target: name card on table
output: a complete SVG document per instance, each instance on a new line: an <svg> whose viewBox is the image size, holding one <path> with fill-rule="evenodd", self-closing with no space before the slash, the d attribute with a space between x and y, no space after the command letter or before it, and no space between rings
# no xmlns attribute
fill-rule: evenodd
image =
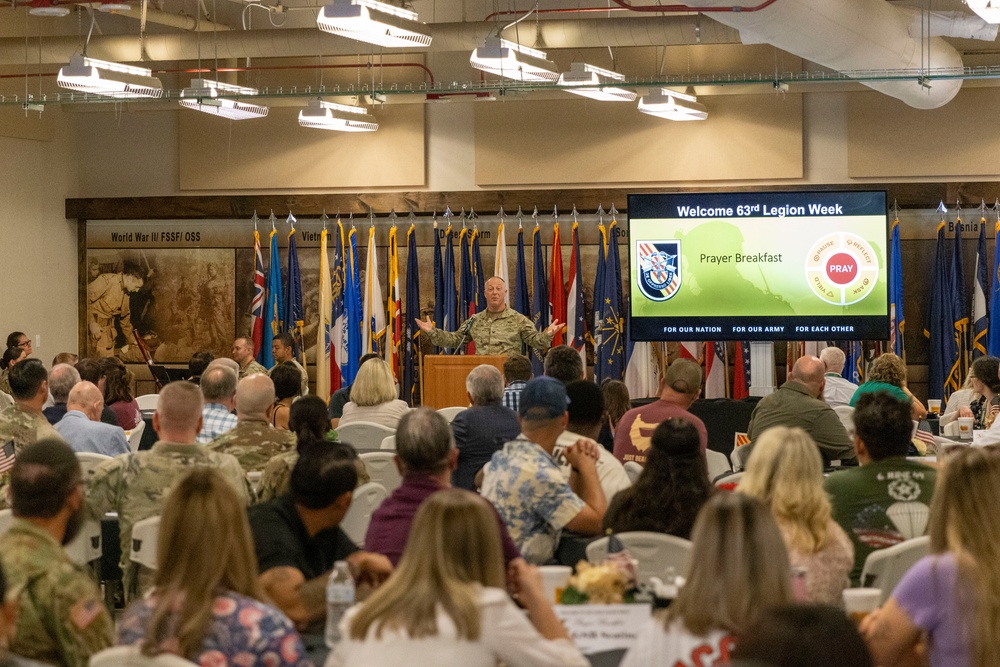
<svg viewBox="0 0 1000 667"><path fill-rule="evenodd" d="M580 651L586 655L617 649L629 649L634 645L639 632L651 615L652 609L650 604L586 605L555 605L555 611L566 627Z"/></svg>

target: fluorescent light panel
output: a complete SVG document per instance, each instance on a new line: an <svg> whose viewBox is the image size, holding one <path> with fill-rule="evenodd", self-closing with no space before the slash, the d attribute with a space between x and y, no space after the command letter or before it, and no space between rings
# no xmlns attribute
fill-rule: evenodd
<svg viewBox="0 0 1000 667"><path fill-rule="evenodd" d="M375 118L367 112L364 108L316 100L310 100L308 108L300 110L298 122L300 126L309 128L351 132L371 132L378 130L378 124Z"/></svg>
<svg viewBox="0 0 1000 667"><path fill-rule="evenodd" d="M158 98L162 96L162 85L159 79L153 77L150 69L77 56L72 58L70 64L61 68L56 81L59 87L86 93L122 98L133 97Z"/></svg>
<svg viewBox="0 0 1000 667"><path fill-rule="evenodd" d="M966 4L978 15L986 22L994 24L1000 23L1000 0L966 0Z"/></svg>
<svg viewBox="0 0 1000 667"><path fill-rule="evenodd" d="M706 107L698 103L696 96L667 89L662 89L658 92L651 93L639 99L638 110L644 113L676 121L689 121L706 120L708 115Z"/></svg>
<svg viewBox="0 0 1000 667"><path fill-rule="evenodd" d="M335 1L322 7L317 17L317 25L320 30L351 39L390 48L425 47L430 45L432 38L428 33L425 24L419 22L415 12L374 0L333 0Z"/></svg>
<svg viewBox="0 0 1000 667"><path fill-rule="evenodd" d="M268 115L268 107L249 103L229 98L219 97L220 92L224 94L254 96L258 94L258 90L206 79L193 79L190 86L182 91L179 104L183 107L204 112L233 120L241 120L264 117Z"/></svg>
<svg viewBox="0 0 1000 667"><path fill-rule="evenodd" d="M470 63L474 68L506 78L526 82L553 82L559 80L559 73L555 64L545 58L547 53L499 38L493 37L486 40L483 46L476 48L470 58Z"/></svg>
<svg viewBox="0 0 1000 667"><path fill-rule="evenodd" d="M622 82L626 78L620 73L583 63L573 63L570 71L559 75L559 85L566 86L568 92L601 101L634 101L637 96L635 92L628 89L603 85L610 82Z"/></svg>

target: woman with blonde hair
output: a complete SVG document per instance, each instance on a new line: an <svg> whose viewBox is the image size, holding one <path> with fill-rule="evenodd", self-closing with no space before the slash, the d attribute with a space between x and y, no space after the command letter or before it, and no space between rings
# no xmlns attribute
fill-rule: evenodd
<svg viewBox="0 0 1000 667"><path fill-rule="evenodd" d="M351 387L350 401L344 405L343 412L337 427L359 421L374 422L395 429L401 417L409 409L406 403L398 398L398 391L389 364L380 358L366 360L361 366Z"/></svg>
<svg viewBox="0 0 1000 667"><path fill-rule="evenodd" d="M518 598L527 611L527 616L517 609L505 590L504 563L495 513L484 499L470 492L454 488L433 493L419 508L397 571L363 604L350 608L340 623L342 639L326 663L327 667L495 667L499 659L510 667L542 667L547 666L586 667L589 663L573 645L544 592L538 570L518 559L512 563L512 582Z"/></svg>
<svg viewBox="0 0 1000 667"><path fill-rule="evenodd" d="M183 477L168 496L162 513L157 550L158 567L150 593L127 609L119 626L117 643L121 645L139 645L144 655L172 653L205 666L233 664L245 667L304 667L311 664L306 657L304 647L290 620L282 612L259 601L263 597L258 584L258 571L245 509L229 483L215 469L198 468Z"/></svg>
<svg viewBox="0 0 1000 667"><path fill-rule="evenodd" d="M908 662L925 635L929 641L928 657L931 667L988 667L1000 664L995 642L1000 632L1000 544L993 529L1000 523L1000 449L991 446L964 449L950 456L938 476L931 507L930 531L931 554L917 562L904 576L882 608L865 618L860 627L877 664L889 666Z"/></svg>
<svg viewBox="0 0 1000 667"><path fill-rule="evenodd" d="M710 498L699 514L692 533L693 548L690 571L685 584L670 607L655 614L640 631L635 645L625 656L621 667L673 667L679 664L725 665L734 645L734 636L756 622L766 608L789 603L792 598L788 558L778 528L766 507L758 500L739 493L719 493Z"/></svg>
<svg viewBox="0 0 1000 667"><path fill-rule="evenodd" d="M860 385L851 399L849 405L854 407L859 397L865 393L881 391L887 391L896 398L912 405L912 417L916 420L924 419L927 415L927 411L925 407L909 390L907 386L907 372L905 363L899 356L892 353L884 353L875 358L868 369L865 382Z"/></svg>
<svg viewBox="0 0 1000 667"><path fill-rule="evenodd" d="M774 427L765 431L758 437L737 490L762 500L770 509L782 533L792 567L805 569L806 596L809 602L840 605L842 590L850 585L848 575L854 563L854 548L848 537L832 517L832 507L823 486L823 464L817 445L805 431L799 428Z"/></svg>

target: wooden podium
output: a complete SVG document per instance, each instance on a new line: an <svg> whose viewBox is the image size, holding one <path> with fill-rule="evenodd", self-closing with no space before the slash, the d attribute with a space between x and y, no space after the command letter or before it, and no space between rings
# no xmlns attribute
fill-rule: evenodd
<svg viewBox="0 0 1000 667"><path fill-rule="evenodd" d="M484 364L495 366L502 372L506 356L468 355L425 355L423 359L422 390L422 405L435 409L458 406L467 406L469 402L465 381L470 371L477 366Z"/></svg>

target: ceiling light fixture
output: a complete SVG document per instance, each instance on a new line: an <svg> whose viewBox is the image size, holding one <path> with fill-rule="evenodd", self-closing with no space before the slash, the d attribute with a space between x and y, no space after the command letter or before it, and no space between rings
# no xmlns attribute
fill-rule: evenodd
<svg viewBox="0 0 1000 667"><path fill-rule="evenodd" d="M688 93L682 93L669 89L664 88L640 98L637 110L647 114L677 121L691 121L706 120L708 115L706 107L698 103L695 95Z"/></svg>
<svg viewBox="0 0 1000 667"><path fill-rule="evenodd" d="M102 2L96 7L99 11L107 13L127 12L131 9L130 5L124 2L112 1L105 2Z"/></svg>
<svg viewBox="0 0 1000 667"><path fill-rule="evenodd" d="M378 129L378 121L362 107L327 102L317 99L310 100L307 108L300 110L298 121L300 126L309 128L350 132L372 132Z"/></svg>
<svg viewBox="0 0 1000 667"><path fill-rule="evenodd" d="M146 98L160 98L163 92L160 80L152 76L151 69L94 59L82 56L74 56L68 65L63 66L59 71L57 81L59 87L81 92L119 98L141 97Z"/></svg>
<svg viewBox="0 0 1000 667"><path fill-rule="evenodd" d="M1000 23L1000 0L966 0L966 4L978 15L986 22L994 24Z"/></svg>
<svg viewBox="0 0 1000 667"><path fill-rule="evenodd" d="M486 38L484 45L475 49L470 58L470 63L474 68L506 78L524 82L556 82L559 78L559 73L555 64L546 59L546 53L497 37Z"/></svg>
<svg viewBox="0 0 1000 667"><path fill-rule="evenodd" d="M601 101L634 101L637 95L634 91L604 84L625 81L625 76L617 72L597 67L584 63L573 63L570 71L560 75L558 82L560 86L566 86L568 92Z"/></svg>
<svg viewBox="0 0 1000 667"><path fill-rule="evenodd" d="M317 25L320 30L351 39L390 48L425 47L431 44L432 38L427 29L426 25L418 21L418 16L415 12L375 0L336 0L322 7L317 17Z"/></svg>
<svg viewBox="0 0 1000 667"><path fill-rule="evenodd" d="M227 97L220 97L220 93L226 95L256 96L258 93L257 89L228 84L212 80L196 78L191 80L191 86L182 90L179 104L183 107L196 110L234 120L241 120L265 117L269 111L268 107L249 103Z"/></svg>
<svg viewBox="0 0 1000 667"><path fill-rule="evenodd" d="M28 13L33 16L58 17L64 17L70 14L70 8L58 5L51 0L32 0Z"/></svg>

